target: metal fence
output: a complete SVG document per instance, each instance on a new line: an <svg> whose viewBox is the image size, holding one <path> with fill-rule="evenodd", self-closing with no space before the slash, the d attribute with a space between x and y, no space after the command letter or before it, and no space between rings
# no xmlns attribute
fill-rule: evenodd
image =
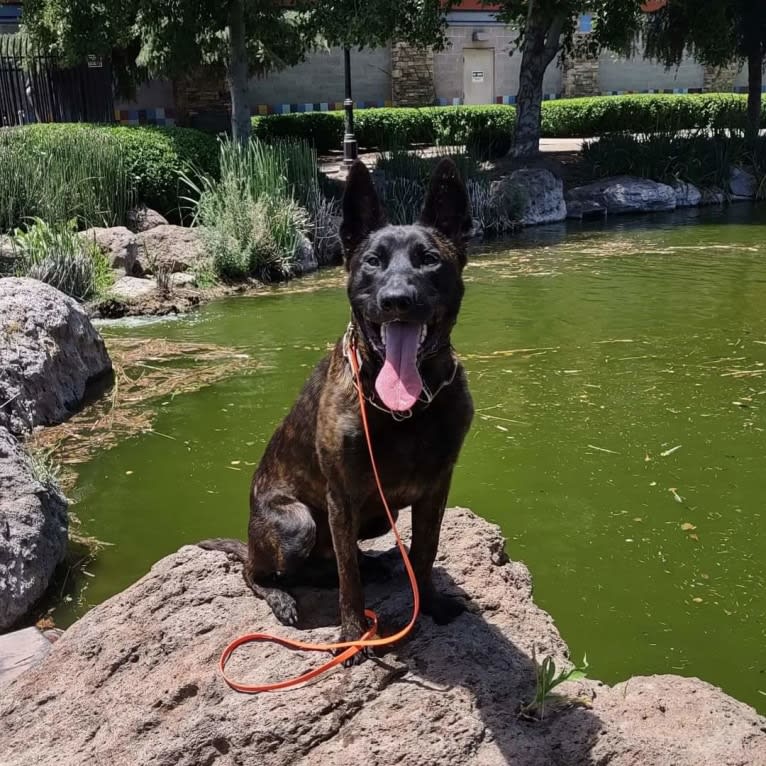
<svg viewBox="0 0 766 766"><path fill-rule="evenodd" d="M0 125L5 126L42 122L114 122L114 110L111 67L96 56L76 67L60 68L55 57L34 51L28 39L21 35L0 35Z"/></svg>

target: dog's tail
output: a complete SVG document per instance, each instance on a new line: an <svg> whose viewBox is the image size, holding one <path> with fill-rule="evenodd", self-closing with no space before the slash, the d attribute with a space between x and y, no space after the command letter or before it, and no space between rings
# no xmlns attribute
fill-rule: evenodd
<svg viewBox="0 0 766 766"><path fill-rule="evenodd" d="M246 563L248 558L248 551L247 546L244 542L234 539L214 538L201 541L197 543L198 547L208 550L219 551L229 554L242 563Z"/></svg>

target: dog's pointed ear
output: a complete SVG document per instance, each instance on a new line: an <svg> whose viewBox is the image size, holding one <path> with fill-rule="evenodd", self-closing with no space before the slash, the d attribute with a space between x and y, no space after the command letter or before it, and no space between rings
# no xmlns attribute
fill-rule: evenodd
<svg viewBox="0 0 766 766"><path fill-rule="evenodd" d="M451 159L445 158L438 163L431 177L430 186L419 221L422 225L435 229L460 247L464 245L473 227L469 198L465 186L459 176L457 168Z"/></svg>
<svg viewBox="0 0 766 766"><path fill-rule="evenodd" d="M360 244L373 232L386 224L386 217L366 165L358 159L352 165L348 172L343 200L343 217L340 229L340 235L344 250L344 259L347 265L350 257Z"/></svg>

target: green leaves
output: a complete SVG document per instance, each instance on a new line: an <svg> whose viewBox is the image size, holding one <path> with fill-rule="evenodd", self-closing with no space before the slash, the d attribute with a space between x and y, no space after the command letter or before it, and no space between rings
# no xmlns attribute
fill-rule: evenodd
<svg viewBox="0 0 766 766"><path fill-rule="evenodd" d="M540 721L544 716L545 704L559 697L552 691L558 686L567 681L575 681L585 679L589 665L585 654L581 666L575 666L567 670L561 670L557 675L555 661L550 657L546 657L541 663L537 662L536 652L533 647L532 657L535 664L536 684L535 697L531 702L523 706L521 711L522 715L538 714Z"/></svg>

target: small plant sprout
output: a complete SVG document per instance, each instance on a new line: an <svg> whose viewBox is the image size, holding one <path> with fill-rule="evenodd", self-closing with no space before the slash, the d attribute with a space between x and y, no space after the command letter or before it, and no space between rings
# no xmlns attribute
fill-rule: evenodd
<svg viewBox="0 0 766 766"><path fill-rule="evenodd" d="M552 657L545 657L542 662L538 662L536 652L533 646L532 658L535 665L536 683L535 695L532 701L522 706L520 715L526 717L537 717L540 721L544 718L546 704L558 700L576 701L581 702L552 692L556 687L565 682L585 679L588 666L587 655L584 655L582 663L579 667L575 666L568 670L561 670L557 675L555 662Z"/></svg>

